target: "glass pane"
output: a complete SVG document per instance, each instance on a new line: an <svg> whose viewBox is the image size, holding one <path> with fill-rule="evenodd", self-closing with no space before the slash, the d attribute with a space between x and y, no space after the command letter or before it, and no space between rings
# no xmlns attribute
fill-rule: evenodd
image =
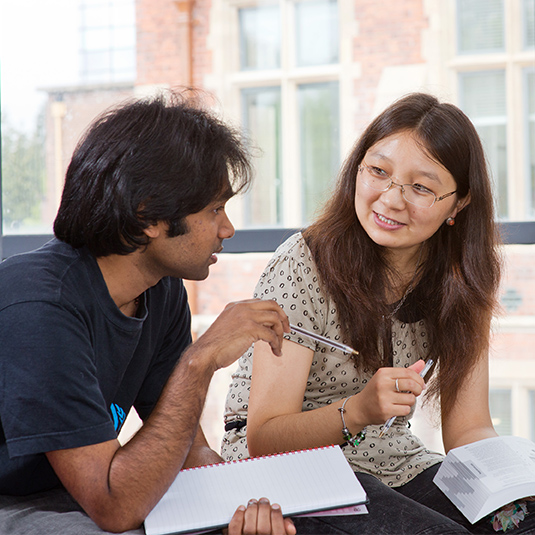
<svg viewBox="0 0 535 535"><path fill-rule="evenodd" d="M512 422L511 417L512 413L511 408L511 390L502 389L490 389L490 410L494 427L499 435L512 435Z"/></svg>
<svg viewBox="0 0 535 535"><path fill-rule="evenodd" d="M83 47L86 51L101 50L105 50L109 49L112 45L111 38L112 37L109 28L98 28L94 29L86 30L83 33Z"/></svg>
<svg viewBox="0 0 535 535"><path fill-rule="evenodd" d="M135 28L136 23L135 10L136 9L132 9L132 0L113 0L111 7L111 11L110 15L111 19L111 24L116 27L130 27Z"/></svg>
<svg viewBox="0 0 535 535"><path fill-rule="evenodd" d="M2 195L3 232L7 234L50 234L62 189L65 169L77 141L88 123L106 107L131 95L131 91L105 87L100 91L86 91L80 87L85 83L116 81L133 81L135 74L135 28L129 28L129 50L119 50L117 60L121 69L118 77L113 71L111 59L114 51L109 38L114 29L108 23L107 13L118 0L94 1L51 0L45 1L20 2L13 1L2 4L2 14L0 18L2 122ZM123 9L134 13L134 0L119 0ZM84 36L84 31L91 22L91 30Z"/></svg>
<svg viewBox="0 0 535 535"><path fill-rule="evenodd" d="M81 22L82 28L96 28L108 26L110 23L110 11L107 4L87 5L87 2L82 2L81 11L82 18Z"/></svg>
<svg viewBox="0 0 535 535"><path fill-rule="evenodd" d="M524 11L522 19L523 23L524 39L524 48L529 49L535 48L535 0L523 0L523 7Z"/></svg>
<svg viewBox="0 0 535 535"><path fill-rule="evenodd" d="M336 0L319 0L321 1L299 2L296 5L296 62L298 66L307 66L337 63L339 56L338 11L338 5ZM318 33L318 28L322 29Z"/></svg>
<svg viewBox="0 0 535 535"><path fill-rule="evenodd" d="M135 53L130 49L126 49L124 50L114 50L112 56L112 66L113 78L116 82L118 79L125 80L131 80L131 74L136 66L135 61L136 63Z"/></svg>
<svg viewBox="0 0 535 535"><path fill-rule="evenodd" d="M96 81L100 80L108 74L111 68L111 55L108 49L102 51L88 52L84 55L84 61L83 66L85 67L84 71L84 81L86 82L91 80Z"/></svg>
<svg viewBox="0 0 535 535"><path fill-rule="evenodd" d="M529 399L530 407L530 420L531 436L531 440L535 442L535 390L531 390L529 393L530 401Z"/></svg>
<svg viewBox="0 0 535 535"><path fill-rule="evenodd" d="M319 205L329 194L340 163L339 126L339 97L338 82L326 82L328 83L308 84L299 86L298 91L300 150L302 186L302 200L304 219L303 223L311 222Z"/></svg>
<svg viewBox="0 0 535 535"><path fill-rule="evenodd" d="M118 49L123 48L130 48L133 55L135 52L135 42L136 44L135 27L133 26L131 27L121 27L113 29L113 47Z"/></svg>
<svg viewBox="0 0 535 535"><path fill-rule="evenodd" d="M275 6L261 6L239 9L240 37L240 62L242 70L276 69L280 67L281 33L279 7Z"/></svg>
<svg viewBox="0 0 535 535"><path fill-rule="evenodd" d="M485 53L505 50L504 16L504 5L503 0L457 0L457 11L458 19L457 40L459 53Z"/></svg>
<svg viewBox="0 0 535 535"><path fill-rule="evenodd" d="M46 120L45 109L47 94L42 88L73 85L78 81L80 39L79 34L80 16L78 3L55 0L48 2L33 2L30 17L27 2L8 2L2 4L2 14L0 18L1 80L2 174L2 209L4 234L51 233L51 222L57 207L57 200L53 165L48 168L45 159L45 143L53 137ZM61 17L49 15L60 12Z"/></svg>
<svg viewBox="0 0 535 535"><path fill-rule="evenodd" d="M526 165L527 169L528 193L529 204L528 209L528 216L535 219L535 70L526 70L526 107L527 111L526 115L527 121L527 161Z"/></svg>
<svg viewBox="0 0 535 535"><path fill-rule="evenodd" d="M461 75L461 90L463 109L470 117L473 120L485 118L505 118L506 110L505 85L505 73L502 69L495 71L487 71L466 73Z"/></svg>
<svg viewBox="0 0 535 535"><path fill-rule="evenodd" d="M272 88L242 89L243 124L251 136L253 144L261 150L261 154L255 161L255 179L251 190L247 196L246 221L249 226L267 226L276 225L281 222L281 150L282 146L281 133L281 96L280 87Z"/></svg>
<svg viewBox="0 0 535 535"><path fill-rule="evenodd" d="M461 106L475 125L482 140L490 167L491 173L495 186L495 192L497 199L497 213L500 218L506 218L508 214L507 157L506 128L507 122L505 84L505 72L500 70L469 73L465 73L460 76L460 90Z"/></svg>
<svg viewBox="0 0 535 535"><path fill-rule="evenodd" d="M18 130L11 126L11 122L2 115L2 179L3 225L5 234L23 232L38 232L41 221L41 205L45 190L45 154L44 150L45 134L42 118L33 130L27 132Z"/></svg>

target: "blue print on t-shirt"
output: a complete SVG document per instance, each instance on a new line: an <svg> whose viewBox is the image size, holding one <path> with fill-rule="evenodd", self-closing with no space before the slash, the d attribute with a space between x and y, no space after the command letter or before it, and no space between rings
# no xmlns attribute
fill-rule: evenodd
<svg viewBox="0 0 535 535"><path fill-rule="evenodd" d="M116 432L119 432L123 424L126 417L125 411L121 407L116 404L112 403L110 406L111 413L113 418L113 421Z"/></svg>

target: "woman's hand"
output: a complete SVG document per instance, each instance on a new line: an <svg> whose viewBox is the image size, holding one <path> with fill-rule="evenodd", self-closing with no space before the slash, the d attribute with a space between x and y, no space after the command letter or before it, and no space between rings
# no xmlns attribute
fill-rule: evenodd
<svg viewBox="0 0 535 535"><path fill-rule="evenodd" d="M276 504L270 505L268 498L261 498L258 501L254 499L249 501L247 507L243 506L238 507L229 524L227 533L230 535L296 535L296 529L291 519L283 519L282 512L280 506Z"/></svg>
<svg viewBox="0 0 535 535"><path fill-rule="evenodd" d="M407 368L380 368L361 392L348 401L345 408L349 415L345 418L361 427L370 424L384 424L391 416L408 416L418 396L425 390L425 381L419 374L426 364L422 359Z"/></svg>

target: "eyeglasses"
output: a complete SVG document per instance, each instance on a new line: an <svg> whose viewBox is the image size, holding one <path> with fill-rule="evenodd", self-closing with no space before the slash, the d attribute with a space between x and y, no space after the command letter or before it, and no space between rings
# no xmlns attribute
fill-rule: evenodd
<svg viewBox="0 0 535 535"><path fill-rule="evenodd" d="M378 167L369 166L364 163L359 166L359 171L362 172L362 182L368 187L377 191L386 192L393 186L401 188L403 198L409 203L417 206L430 208L437 202L442 200L454 194L457 190L438 197L430 190L420 184L398 184L393 181L393 177L387 173L382 169Z"/></svg>

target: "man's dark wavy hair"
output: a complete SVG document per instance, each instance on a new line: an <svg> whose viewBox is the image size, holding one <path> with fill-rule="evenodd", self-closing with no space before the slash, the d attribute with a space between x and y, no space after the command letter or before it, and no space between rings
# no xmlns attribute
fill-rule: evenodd
<svg viewBox="0 0 535 535"><path fill-rule="evenodd" d="M131 101L107 111L94 121L78 144L68 167L60 206L54 224L54 232L57 238L76 248L86 246L96 258L113 254L128 254L149 243L144 231L149 225L162 221L169 225L168 235L172 237L186 233L188 229L184 219L188 215L200 211L219 198L226 200L249 186L251 178L251 166L249 156L239 133L199 105L198 95L193 92L166 91L153 98Z"/></svg>

